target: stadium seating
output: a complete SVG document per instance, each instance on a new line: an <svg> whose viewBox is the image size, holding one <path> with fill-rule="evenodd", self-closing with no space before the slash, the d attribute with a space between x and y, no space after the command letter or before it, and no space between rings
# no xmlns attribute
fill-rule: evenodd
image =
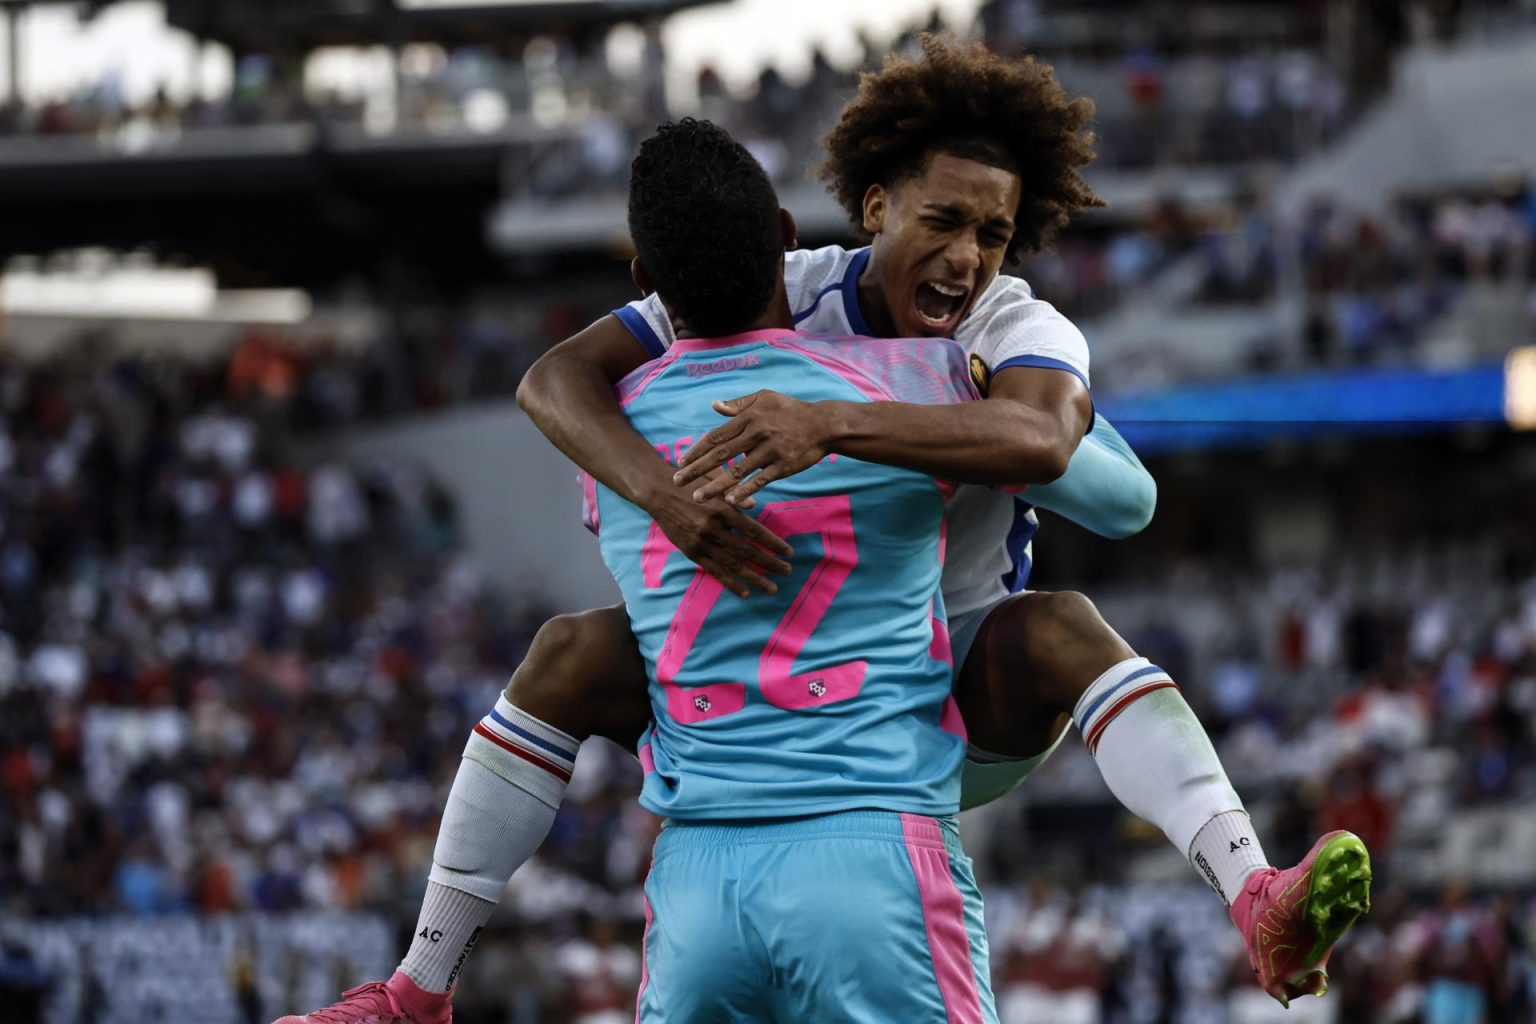
<svg viewBox="0 0 1536 1024"><path fill-rule="evenodd" d="M631 294L625 259L615 257L626 153L666 107L656 51L628 79L568 39L545 39L511 56L472 46L404 71L394 105L315 94L257 56L228 97L123 106L106 82L42 104L0 106L0 175L39 157L106 168L244 152L256 178L267 147L308 168L314 146L335 145L364 179L377 152L479 138L511 204L544 217L544 231L500 252L516 282L415 281L407 270L313 283L319 314L300 328L209 329L207 345L141 344L158 326L0 322L0 640L0 1019L111 1022L263 1023L389 971L410 937L442 804L464 741L548 614L577 602L581 553L512 500L498 504L455 481L467 457L420 458L469 437L538 444L510 397L535 357ZM1531 440L1498 423L1368 446L1330 433L1315 446L1254 444L1233 457L1158 452L1161 516L1150 535L1108 549L1047 517L1037 550L1040 586L1083 589L1130 642L1169 669L1206 722L1276 861L1298 856L1318 829L1351 827L1377 855L1377 909L1337 953L1334 995L1283 1012L1256 988L1220 905L1161 837L1117 809L1081 745L1070 741L1019 793L962 821L986 891L998 1005L1004 1023L1443 1021L1470 998L1490 1024L1536 1020L1536 566L1530 541ZM1486 368L1536 338L1536 194L1528 166L1488 166L1391 194L1347 176L1362 140L1435 90L1340 62L1285 4L1208 5L1198 47L1167 30L1136 40L1122 6L995 0L981 13L994 45L1052 54L1067 85L1098 97L1108 209L1014 269L1086 330L1099 401L1236 378ZM643 911L640 890L658 822L634 802L639 768L622 749L589 742L547 844L516 876L459 984L460 1024L601 1024L632 1019ZM818 58L803 81L769 72L737 96L707 67L696 82L699 110L739 129L792 195L853 75ZM1459 76L1458 37L1529 34L1530 4L1488 3L1427 30L1450 50L1413 56ZM1385 477L1379 505L1318 512L1342 475ZM519 544L549 549L507 571L466 502ZM519 483L550 503L571 474L527 457ZM844 239L843 215L821 196L815 238ZM361 339L328 333L348 317L379 325ZM1289 490L1305 458L1323 481ZM501 237L478 216L463 217L472 237ZM286 225L275 258L298 260ZM319 210L354 209L323 190Z"/></svg>

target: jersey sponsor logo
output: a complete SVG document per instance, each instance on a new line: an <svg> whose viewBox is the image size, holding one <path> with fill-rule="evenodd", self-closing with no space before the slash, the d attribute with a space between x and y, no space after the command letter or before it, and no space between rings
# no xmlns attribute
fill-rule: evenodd
<svg viewBox="0 0 1536 1024"><path fill-rule="evenodd" d="M1194 858L1196 864L1205 875L1210 885L1222 900L1229 905L1231 905L1214 871L1202 852L1197 851Z"/></svg>
<svg viewBox="0 0 1536 1024"><path fill-rule="evenodd" d="M687 362L686 371L689 377L697 378L720 373L757 367L760 363L759 356L750 353L741 356L729 357L710 362Z"/></svg>
<svg viewBox="0 0 1536 1024"><path fill-rule="evenodd" d="M990 381L990 370L986 363L977 355L973 353L969 358L969 369L972 381L981 395L986 398Z"/></svg>

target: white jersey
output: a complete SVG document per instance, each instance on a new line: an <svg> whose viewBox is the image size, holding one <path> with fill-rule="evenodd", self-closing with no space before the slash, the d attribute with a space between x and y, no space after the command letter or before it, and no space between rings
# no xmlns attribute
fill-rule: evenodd
<svg viewBox="0 0 1536 1024"><path fill-rule="evenodd" d="M1032 560L1032 539L1038 526L1033 507L1024 500L983 485L962 485L950 505L946 562L943 579L944 604L951 619L988 607L1009 593L1025 589ZM1049 304L1035 298L1026 281L1001 275L983 293L957 331L956 338L966 349L982 382L1005 367L1026 366L1052 368L1069 372L1089 384L1089 355L1082 332ZM857 282L869 259L870 250L831 246L813 250L792 250L785 254L785 283L796 327L810 332L829 335L872 335L858 305ZM671 323L658 297L653 294L614 312L653 356L661 356L674 340Z"/></svg>

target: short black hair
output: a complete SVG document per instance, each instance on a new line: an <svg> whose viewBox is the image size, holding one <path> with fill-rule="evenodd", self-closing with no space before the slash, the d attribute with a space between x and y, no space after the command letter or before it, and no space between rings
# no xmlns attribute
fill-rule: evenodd
<svg viewBox="0 0 1536 1024"><path fill-rule="evenodd" d="M1079 170L1093 159L1092 101L1069 96L1056 81L1052 67L1029 56L1007 59L978 44L963 45L948 37L924 35L921 57L891 55L879 71L862 74L858 92L843 110L836 125L824 139L827 157L818 172L857 229L862 230L864 195L873 184L894 188L903 180L923 172L933 153L944 152L1016 173L1023 185L1008 257L1043 248L1076 211L1105 205L1081 176Z"/></svg>
<svg viewBox="0 0 1536 1024"><path fill-rule="evenodd" d="M687 118L662 124L641 146L632 164L627 220L636 253L656 288L680 321L701 336L721 336L740 332L760 316L771 301L776 285L776 269L785 249L779 219L780 203L767 174L751 153L724 130L708 121Z"/></svg>

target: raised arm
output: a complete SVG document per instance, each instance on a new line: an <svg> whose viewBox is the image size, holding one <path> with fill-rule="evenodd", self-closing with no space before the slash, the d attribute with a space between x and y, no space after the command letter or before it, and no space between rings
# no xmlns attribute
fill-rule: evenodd
<svg viewBox="0 0 1536 1024"><path fill-rule="evenodd" d="M670 468L631 426L619 405L614 386L648 359L647 352L617 317L609 315L558 345L535 361L517 390L517 402L544 434L576 464L619 495L647 511L681 552L739 596L747 596L748 586L773 594L777 586L759 570L788 573L789 545L738 509L718 499L701 505L673 481Z"/></svg>

